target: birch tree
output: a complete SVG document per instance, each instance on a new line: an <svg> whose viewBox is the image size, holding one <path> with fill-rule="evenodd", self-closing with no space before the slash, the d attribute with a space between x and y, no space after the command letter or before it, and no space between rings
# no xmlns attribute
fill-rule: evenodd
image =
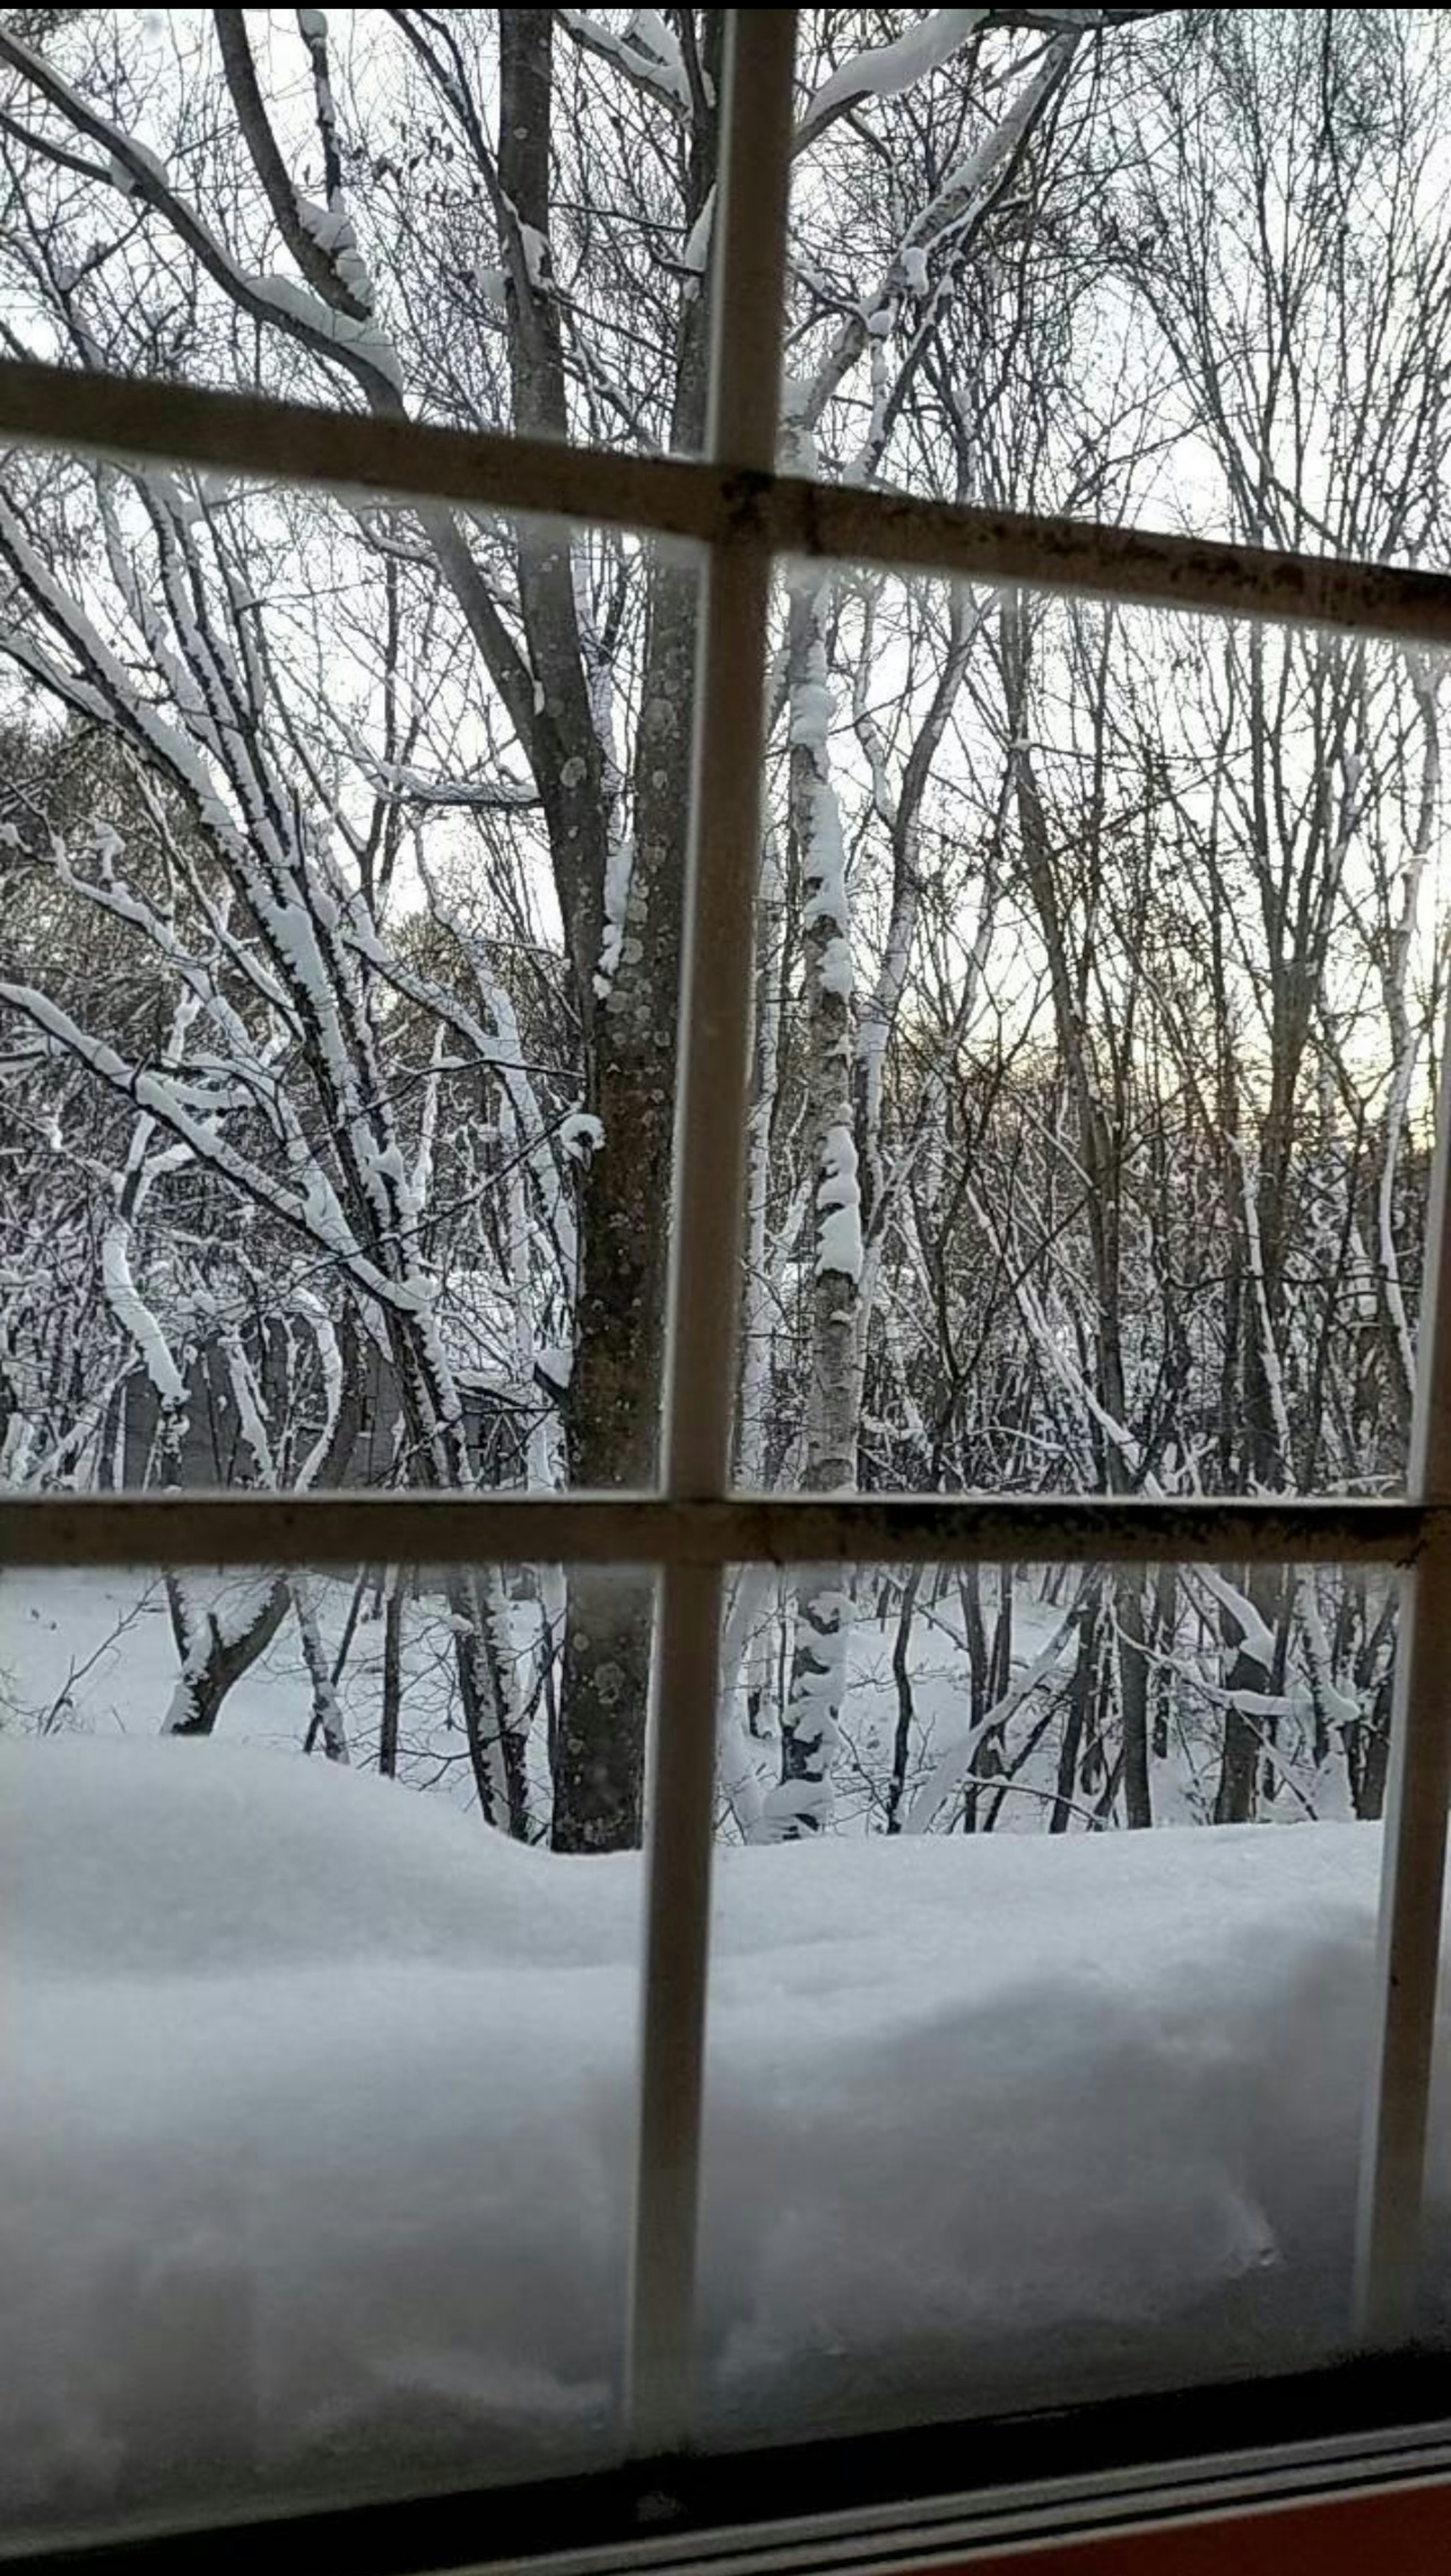
<svg viewBox="0 0 1451 2576"><path fill-rule="evenodd" d="M0 1281L0 1439L17 1480L124 1473L127 1392L148 1388L152 1479L172 1478L195 1369L226 1395L230 1476L296 1482L335 1413L324 1337L400 1391L384 1472L406 1482L650 1485L655 1471L696 617L691 566L634 538L17 456L6 464L0 635L19 766L0 813L7 1209ZM1443 980L1440 698L1429 666L1323 641L1047 607L931 583L789 567L774 617L750 1137L738 1471L750 1483L1182 1491L1388 1482L1409 1414L1429 1037ZM1445 195L1434 158L1444 43L1423 12L807 12L795 152L782 457L801 468L994 507L1195 523L1253 541L1413 558L1443 548ZM719 12L394 11L327 17L10 15L0 27L0 241L8 350L546 437L689 451L703 436L722 34ZM1184 1580L983 1571L737 1583L727 1628L722 1792L736 1831L990 1829L1031 1805L1051 1828L1152 1820L1164 1798L1237 1819L1341 1777L1374 1810L1393 1630L1376 1588L1226 1571ZM574 1851L638 1838L650 1612L643 1589L514 1569L465 1583L449 1606L452 1690L483 1812ZM289 1597L310 1734L338 1747L315 1602ZM389 1576L387 1767L397 1764L409 1598ZM950 1656L964 1721L943 1734L913 1676L925 1639ZM868 1744L852 1677L881 1647L895 1711L889 1742ZM210 1654L201 1605L177 1641L183 1680ZM296 1357L275 1399L261 1354L270 1332ZM75 1285L62 1304L26 1283L37 1256Z"/></svg>

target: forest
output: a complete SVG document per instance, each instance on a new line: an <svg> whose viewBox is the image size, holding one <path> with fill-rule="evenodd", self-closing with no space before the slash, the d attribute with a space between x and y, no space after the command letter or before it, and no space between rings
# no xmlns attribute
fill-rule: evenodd
<svg viewBox="0 0 1451 2576"><path fill-rule="evenodd" d="M0 465L0 1482L30 1492L178 1486L648 1489L656 1475L698 597L691 553L641 537L14 449ZM1353 638L817 565L784 568L773 599L736 1463L742 1489L1149 1495L1393 1495L1405 1481L1446 932L1442 671L1431 653ZM1387 563L1445 565L1451 344L1450 36L1428 9L988 9L801 12L780 458L792 471L942 499ZM723 12L706 10L115 11L0 11L0 355L256 392L395 418L687 454L704 439ZM1395 1588L1377 1571L1230 1566L740 1570L728 1597L718 1779L723 1838L1043 1832L1381 1815L1395 1646ZM554 1567L367 1568L351 1584L287 1573L0 1587L0 1729L259 1734L440 1792L525 1842L602 1853L641 1839L651 1587Z"/></svg>

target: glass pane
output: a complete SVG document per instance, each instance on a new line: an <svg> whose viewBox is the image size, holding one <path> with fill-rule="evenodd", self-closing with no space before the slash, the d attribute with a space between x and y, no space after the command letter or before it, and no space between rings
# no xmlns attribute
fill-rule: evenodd
<svg viewBox="0 0 1451 2576"><path fill-rule="evenodd" d="M375 1566L352 1576L7 1574L0 1582L0 1814L7 1896L6 2115L0 2145L0 2518L9 2534L193 2520L575 2471L617 2458L637 2049L639 1867L573 1860L550 1848L564 1609L558 1570L516 1567L444 1574Z"/></svg>
<svg viewBox="0 0 1451 2576"><path fill-rule="evenodd" d="M1451 213L1441 149L1451 58L1439 14L1425 9L1122 12L1117 23L1006 17L801 12L802 145L795 162L785 458L800 471L885 483L946 501L1164 527L1309 552L1442 565L1448 536L1440 471Z"/></svg>
<svg viewBox="0 0 1451 2576"><path fill-rule="evenodd" d="M1384 1749L1395 1619L1388 1579L1356 1570L1083 1569L1050 1566L740 1572L727 1615L705 2153L702 2422L712 2444L832 2434L1303 2366L1348 2352L1355 2180L1372 2024ZM1258 1603L1273 1591L1275 1628L1266 1636Z"/></svg>
<svg viewBox="0 0 1451 2576"><path fill-rule="evenodd" d="M694 556L627 535L327 499L181 471L128 472L33 455L11 459L0 520L0 1479L31 1490L149 1485L649 1488L656 1476L697 591Z"/></svg>
<svg viewBox="0 0 1451 2576"><path fill-rule="evenodd" d="M746 1487L1116 1493L1394 1493L1405 1477L1448 909L1440 820L1446 705L1441 663L1385 644L817 567L788 577L772 610L779 684L760 886L738 1481Z"/></svg>
<svg viewBox="0 0 1451 2576"><path fill-rule="evenodd" d="M620 32L599 12L449 10L415 22L380 11L212 13L103 9L13 17L0 38L0 178L8 202L0 249L8 354L450 423L652 452L701 448L721 38L719 15L638 13Z"/></svg>

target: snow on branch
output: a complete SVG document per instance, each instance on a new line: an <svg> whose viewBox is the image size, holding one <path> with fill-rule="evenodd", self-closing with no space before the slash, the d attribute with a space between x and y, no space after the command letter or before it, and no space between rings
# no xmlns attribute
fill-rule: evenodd
<svg viewBox="0 0 1451 2576"><path fill-rule="evenodd" d="M948 279L945 265L932 282L927 269L927 250L937 247L960 249L986 215L1015 164L1017 156L1071 66L1083 30L1073 28L1051 42L1037 70L1025 80L1013 105L972 152L954 165L926 205L914 216L880 278L842 325L798 403L802 423L814 425L868 345L889 335L895 324L899 297L905 291L927 302L917 332L927 327ZM879 407L885 419L886 389L874 386L874 413Z"/></svg>
<svg viewBox="0 0 1451 2576"><path fill-rule="evenodd" d="M612 65L677 116L689 116L692 96L679 42L658 12L647 9L635 11L622 35L607 28L596 13L566 8L557 14L576 44Z"/></svg>
<svg viewBox="0 0 1451 2576"><path fill-rule="evenodd" d="M151 1070L128 1063L112 1046L82 1030L67 1012L34 988L0 981L0 1003L16 1009L121 1096L134 1102L244 1195L308 1237L320 1251L340 1265L368 1295L408 1316L418 1313L418 1297L413 1284L388 1278L362 1250L348 1227L326 1174L314 1162L301 1192L284 1187L220 1136L213 1117L199 1115L178 1083Z"/></svg>
<svg viewBox="0 0 1451 2576"><path fill-rule="evenodd" d="M253 274L238 262L192 204L174 187L158 155L98 112L67 83L50 62L9 31L0 29L0 56L81 133L107 153L108 177L118 192L159 212L216 285L256 321L272 322L319 355L340 360L372 400L392 409L401 398L402 378L397 353L388 337L368 317L334 308L309 289L286 278Z"/></svg>
<svg viewBox="0 0 1451 2576"><path fill-rule="evenodd" d="M990 8L936 9L897 39L852 55L817 88L809 103L795 142L798 150L815 138L834 117L866 98L895 96L949 60L992 16Z"/></svg>
<svg viewBox="0 0 1451 2576"><path fill-rule="evenodd" d="M835 1272L857 1283L861 1279L863 1256L856 1146L849 1128L838 1123L829 1130L821 1151L822 1176L815 1194L818 1216L816 1265L819 1276Z"/></svg>
<svg viewBox="0 0 1451 2576"><path fill-rule="evenodd" d="M341 1350L332 1320L322 1302L301 1286L294 1291L292 1304L311 1330L317 1350L324 1391L324 1419L315 1442L297 1468L295 1483L300 1491L314 1485L330 1454L344 1400L344 1376Z"/></svg>
<svg viewBox="0 0 1451 2576"><path fill-rule="evenodd" d="M355 739L352 747L361 769L378 792L398 802L427 808L503 812L537 811L540 801L536 788L522 781L506 779L431 778L405 764L387 762L373 756Z"/></svg>
<svg viewBox="0 0 1451 2576"><path fill-rule="evenodd" d="M1010 1683L976 1724L940 1753L930 1773L916 1792L904 1823L908 1835L927 1833L946 1802L966 1780L984 1742L1007 1725L1023 1702L1056 1672L1081 1623L1088 1586L1081 1584L1068 1610L1037 1655Z"/></svg>
<svg viewBox="0 0 1451 2576"><path fill-rule="evenodd" d="M136 1346L161 1407L175 1410L185 1404L185 1382L158 1321L138 1291L131 1266L132 1227L127 1219L117 1216L106 1230L102 1246L102 1280L107 1301L121 1326Z"/></svg>

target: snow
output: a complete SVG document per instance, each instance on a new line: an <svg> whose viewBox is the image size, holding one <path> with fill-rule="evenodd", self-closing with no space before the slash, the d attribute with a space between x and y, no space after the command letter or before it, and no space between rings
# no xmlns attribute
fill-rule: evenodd
<svg viewBox="0 0 1451 2576"><path fill-rule="evenodd" d="M593 1153L602 1150L605 1141L603 1124L597 1115L579 1109L567 1114L559 1123L558 1135L561 1151L572 1161L588 1160Z"/></svg>
<svg viewBox="0 0 1451 2576"><path fill-rule="evenodd" d="M373 323L335 310L305 287L282 275L271 274L245 274L242 282L250 295L286 318L304 325L318 338L360 359L381 375L394 391L402 391L402 367L396 348L386 334Z"/></svg>
<svg viewBox="0 0 1451 2576"><path fill-rule="evenodd" d="M834 705L831 691L823 676L816 676L803 680L792 692L790 740L793 745L819 752L826 748Z"/></svg>
<svg viewBox="0 0 1451 2576"><path fill-rule="evenodd" d="M170 2512L578 2466L610 2456L621 2337L634 2087L640 1873L635 1856L574 1862L506 1842L448 1805L349 1770L243 1746L60 1737L0 1741L0 1860L9 1897L9 2098L0 2154L0 2495L8 2522L147 2509ZM1374 1827L823 1842L718 1855L701 2298L704 2440L773 2437L1320 2357L1341 2346L1380 1855ZM1444 2139L1432 2186L1438 2245L1447 2221Z"/></svg>
<svg viewBox="0 0 1451 2576"><path fill-rule="evenodd" d="M690 104L690 92L678 40L659 13L650 9L633 11L623 42L649 57L652 74L686 109Z"/></svg>
<svg viewBox="0 0 1451 2576"><path fill-rule="evenodd" d="M691 229L681 252L681 265L690 275L703 276L709 259L714 219L715 193L712 187Z"/></svg>
<svg viewBox="0 0 1451 2576"><path fill-rule="evenodd" d="M691 104L689 84L678 42L660 15L652 10L634 11L622 36L604 27L597 12L566 10L557 13L571 33L681 111L688 112Z"/></svg>
<svg viewBox="0 0 1451 2576"><path fill-rule="evenodd" d="M538 228L516 217L517 228L529 284L536 290L544 283L549 263L549 247L546 237Z"/></svg>
<svg viewBox="0 0 1451 2576"><path fill-rule="evenodd" d="M160 156L131 134L124 137L125 148L143 176L159 189L169 189L168 171ZM136 173L118 154L112 153L108 161L108 176L112 185L125 195L134 194L139 183Z"/></svg>
<svg viewBox="0 0 1451 2576"><path fill-rule="evenodd" d="M1015 1673L1007 1688L976 1724L960 1732L955 1741L938 1747L932 1771L915 1794L907 1819L908 1833L927 1833L950 1797L968 1777L982 1747L1003 1728L1017 1707L1040 1682L1057 1670L1076 1648L1077 1607L1058 1623L1043 1648L1025 1668Z"/></svg>
<svg viewBox="0 0 1451 2576"><path fill-rule="evenodd" d="M102 1245L102 1276L107 1302L135 1343L162 1406L177 1406L185 1401L185 1382L156 1319L137 1291L130 1263L131 1227L120 1217L108 1226Z"/></svg>
<svg viewBox="0 0 1451 2576"><path fill-rule="evenodd" d="M356 250L356 234L351 220L341 207L330 207L305 198L297 200L297 213L300 224L321 249L330 253L346 250Z"/></svg>
<svg viewBox="0 0 1451 2576"><path fill-rule="evenodd" d="M822 1177L815 1196L819 1220L816 1265L818 1275L836 1273L859 1282L863 1263L857 1154L850 1129L840 1124L830 1127L821 1150Z"/></svg>
<svg viewBox="0 0 1451 2576"><path fill-rule="evenodd" d="M0 1748L19 1938L10 2039L25 2107L6 2128L6 2354L0 2408L0 2488L8 2518L41 2506L173 2495L371 2474L365 2455L397 2409L397 2449L425 2474L464 2473L467 2443L486 2425L516 2467L603 2448L625 2161L612 2136L624 2108L633 1897L628 1877L608 1868L542 1925L525 1854L488 1847L450 1811L369 1782L358 1800L319 1798L323 1766L207 1747L131 1745ZM547 2283L552 2344L542 2353L534 2304ZM553 2264L560 2229L571 2242L573 2281ZM597 2046L576 2026L581 2003L602 2032ZM602 1965L580 1976L586 1930ZM526 2169L533 2212L514 2205ZM512 2008L527 1973L529 2013Z"/></svg>
<svg viewBox="0 0 1451 2576"><path fill-rule="evenodd" d="M302 198L297 203L298 219L305 230L332 260L338 277L370 314L375 296L367 265L359 250L354 225L343 206L323 206ZM396 372L396 353L384 342L380 362L388 373L390 362Z"/></svg>
<svg viewBox="0 0 1451 2576"><path fill-rule="evenodd" d="M821 953L818 966L818 977L822 991L844 1001L850 1001L854 987L854 968L850 942L838 934L830 938Z"/></svg>
<svg viewBox="0 0 1451 2576"><path fill-rule="evenodd" d="M821 84L810 101L804 122L809 127L828 114L861 98L894 96L943 64L990 14L985 8L937 10L893 41L850 57Z"/></svg>
<svg viewBox="0 0 1451 2576"><path fill-rule="evenodd" d="M849 911L845 885L845 854L840 811L834 791L828 783L817 778L810 783L805 874L812 891L803 909L803 923L808 927L818 923L829 923L835 932L844 937L849 929Z"/></svg>
<svg viewBox="0 0 1451 2576"><path fill-rule="evenodd" d="M619 964L625 934L634 863L634 844L632 836L613 834L607 846L603 895L603 918L600 957L593 981L595 997L603 1000L609 996Z"/></svg>

